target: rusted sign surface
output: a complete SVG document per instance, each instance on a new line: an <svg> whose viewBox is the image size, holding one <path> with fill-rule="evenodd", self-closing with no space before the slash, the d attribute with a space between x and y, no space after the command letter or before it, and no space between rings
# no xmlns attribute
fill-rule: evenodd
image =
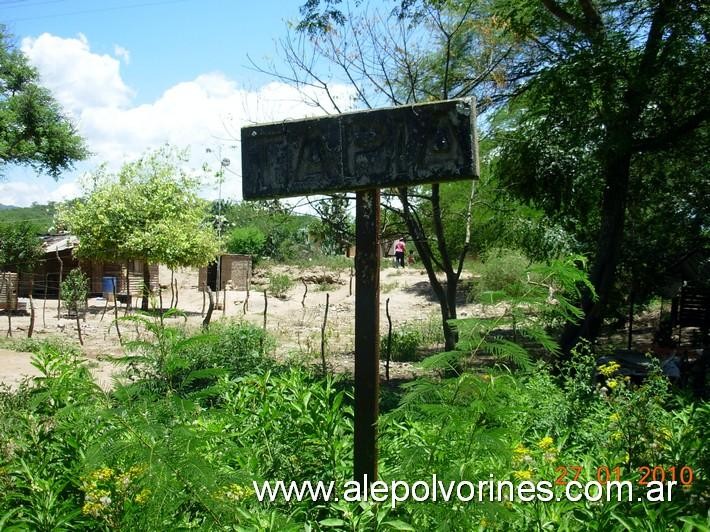
<svg viewBox="0 0 710 532"><path fill-rule="evenodd" d="M318 118L245 127L241 129L243 190L244 199L261 199L390 187L456 180L476 177L475 143L475 103L471 98L343 114Z"/></svg>

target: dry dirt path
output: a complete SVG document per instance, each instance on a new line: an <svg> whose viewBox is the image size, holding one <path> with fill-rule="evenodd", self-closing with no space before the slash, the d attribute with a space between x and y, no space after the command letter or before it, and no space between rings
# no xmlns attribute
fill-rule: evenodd
<svg viewBox="0 0 710 532"><path fill-rule="evenodd" d="M24 379L34 377L40 376L41 373L31 364L32 353L15 351L4 349L0 349L0 385L4 384L12 389L17 387ZM111 389L114 374L118 372L114 365L106 361L102 361L92 360L87 358L86 363L88 368L97 384L105 390Z"/></svg>
<svg viewBox="0 0 710 532"><path fill-rule="evenodd" d="M266 314L268 331L276 338L278 359L317 364L320 359L320 338L327 293L329 300L328 319L326 329L328 363L335 372L351 372L353 368L354 320L354 295L350 295L350 274L348 270L328 270L322 267L273 266L255 271L246 313L244 309L247 291L227 291L225 308L214 311L212 319L245 319L259 326L263 325L265 304L262 290L268 289L269 275L286 274L295 282L284 298L280 299L269 295ZM384 268L381 272L381 296L380 321L382 334L386 334L388 325L385 309L387 299L394 330L409 323L420 329L433 341L432 348L437 349L435 337L440 334L440 313L424 270L415 268ZM91 298L86 321L80 321L85 345L82 350L102 386L110 385L111 375L117 371L107 360L123 353L117 337L113 320L113 305L99 298ZM185 322L197 331L202 323L203 294L197 290L197 269L185 269L174 272L178 287L178 307L186 316L166 321L175 324ZM38 340L56 338L77 343L76 321L57 316L57 300L35 300L37 312L34 337ZM4 350L0 359L0 383L16 383L24 376L37 373L30 363L30 354ZM172 296L170 288L171 271L161 266L160 283L165 287L162 294L164 307L169 306ZM417 372L412 363L392 363L392 378L408 378ZM29 316L17 316L12 319L14 339L25 337L29 326ZM467 304L462 298L458 316L481 315L484 310L478 305ZM135 338L141 331L133 324L120 322L123 338ZM7 328L7 319L3 314L0 318L0 335L4 336ZM309 289L303 302L304 280ZM119 316L125 315L122 304L119 308Z"/></svg>

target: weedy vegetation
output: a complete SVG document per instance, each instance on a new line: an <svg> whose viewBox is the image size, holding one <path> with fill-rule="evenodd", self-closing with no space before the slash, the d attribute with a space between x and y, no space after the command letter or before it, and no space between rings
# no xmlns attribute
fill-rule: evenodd
<svg viewBox="0 0 710 532"><path fill-rule="evenodd" d="M598 530L706 530L710 465L704 436L710 423L710 406L675 391L657 367L642 384L631 384L613 363L597 369L592 345L580 344L569 361L553 366L557 346L549 333L564 319L574 319L573 300L586 278L573 259L527 266L516 294L506 296L506 311L494 317L456 320L459 341L456 350L427 356L421 363L428 375L387 391L379 434L381 480L429 480L434 471L442 482L488 480L555 480L570 467L581 467L580 480L596 480L600 472L619 470L624 480L641 481L644 466L659 466L666 472L692 466L694 478L677 489L671 502L484 502L480 503L434 502L375 503L256 501L252 481L277 480L347 482L351 473L353 427L352 382L344 375L325 375L299 363L278 364L271 355L276 345L263 329L241 321L216 322L207 333L189 331L166 318L179 317L175 309L157 317L141 313L123 318L141 329L140 339L125 342L125 375L109 393L95 386L75 346L24 339L41 376L0 394L0 526L5 530L430 530L587 530L591 522ZM426 328L414 322L395 331L390 348L393 360L413 360L426 339Z"/></svg>

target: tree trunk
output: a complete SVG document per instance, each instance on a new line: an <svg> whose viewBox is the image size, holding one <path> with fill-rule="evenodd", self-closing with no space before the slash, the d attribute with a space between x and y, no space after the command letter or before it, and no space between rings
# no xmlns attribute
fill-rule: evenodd
<svg viewBox="0 0 710 532"><path fill-rule="evenodd" d="M130 288L130 263L126 260L126 278L125 276L126 284L126 307L125 311L124 316L126 316L131 308L132 302L132 296Z"/></svg>
<svg viewBox="0 0 710 532"><path fill-rule="evenodd" d="M143 286L142 301L141 310L145 311L149 310L149 298L151 290L150 289L150 269L147 261L143 261Z"/></svg>
<svg viewBox="0 0 710 532"><path fill-rule="evenodd" d="M175 289L174 282L174 271L175 270L171 269L171 278L170 282L171 286L171 296L170 309L174 308Z"/></svg>
<svg viewBox="0 0 710 532"><path fill-rule="evenodd" d="M114 300L114 321L117 334L120 346L122 344L122 340L121 333L119 327L118 304L118 300L116 288L116 283L112 283L112 289Z"/></svg>
<svg viewBox="0 0 710 532"><path fill-rule="evenodd" d="M81 346L83 346L84 345L81 328L80 316L78 310L78 302L76 305L75 316L77 328L78 338Z"/></svg>
<svg viewBox="0 0 710 532"><path fill-rule="evenodd" d="M8 318L8 327L7 336L10 337L12 336L11 305L11 297L10 293L11 289L11 284L9 281L9 272L4 272L0 277L0 288L5 287L6 289L6 310Z"/></svg>
<svg viewBox="0 0 710 532"><path fill-rule="evenodd" d="M43 323L43 328L47 329L46 328L46 306L48 295L49 274L47 273L46 272L44 281L45 283L44 290L43 309L43 313L42 317Z"/></svg>
<svg viewBox="0 0 710 532"><path fill-rule="evenodd" d="M593 299L591 293L585 293L582 300L582 307L585 317L577 324L567 323L561 339L561 345L564 356L568 357L572 348L582 339L594 341L600 332L604 311L608 303L614 283L621 250L627 201L632 153L630 149L625 149L622 142L620 150L606 161L604 172L605 189L603 195L601 213L601 223L594 261L590 274L590 280L596 291L597 299Z"/></svg>
<svg viewBox="0 0 710 532"><path fill-rule="evenodd" d="M61 287L63 280L63 261L61 258L58 250L55 250L56 256L60 264L59 273L58 291L57 294L57 319L61 318L61 303L62 291Z"/></svg>
<svg viewBox="0 0 710 532"><path fill-rule="evenodd" d="M454 349L458 340L458 332L447 321L457 317L456 296L459 276L453 269L447 253L442 253L443 261L442 265L447 277L446 287L440 282L436 275L437 267L435 263L434 255L422 226L408 199L406 189L399 189L399 197L403 207L401 214L414 241L415 246L426 271L432 288L439 303L442 320L442 326L445 342L445 350L450 351ZM435 219L434 223L437 230L437 244L440 250L445 249L446 244L443 238L443 228L441 220L440 208L438 204L439 198L437 186L433 185L432 204L432 212Z"/></svg>
<svg viewBox="0 0 710 532"><path fill-rule="evenodd" d="M35 309L33 297L34 273L31 273L29 294L30 314L30 321L28 329L27 337L31 338L34 330L35 322Z"/></svg>
<svg viewBox="0 0 710 532"><path fill-rule="evenodd" d="M207 293L209 300L209 305L204 319L202 325L203 330L208 330L214 308L214 300L213 293L209 286L206 286L205 289Z"/></svg>

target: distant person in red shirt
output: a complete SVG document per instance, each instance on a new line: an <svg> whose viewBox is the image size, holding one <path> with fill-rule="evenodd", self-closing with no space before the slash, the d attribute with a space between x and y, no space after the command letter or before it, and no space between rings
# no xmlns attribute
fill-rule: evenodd
<svg viewBox="0 0 710 532"><path fill-rule="evenodd" d="M406 247L404 238L400 238L395 245L395 259L396 267L400 267L400 265L403 269L405 265L404 262L405 251Z"/></svg>

